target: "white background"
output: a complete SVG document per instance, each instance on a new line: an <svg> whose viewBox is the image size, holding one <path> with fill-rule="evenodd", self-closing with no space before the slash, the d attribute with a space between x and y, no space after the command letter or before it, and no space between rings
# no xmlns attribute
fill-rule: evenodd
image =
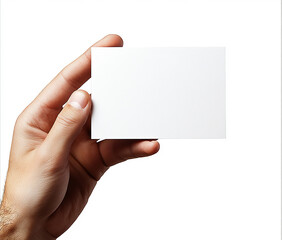
<svg viewBox="0 0 282 240"><path fill-rule="evenodd" d="M191 1L57 1L23 1L8 0L2 1L1 16L1 193L6 173L13 127L16 117L47 83L56 75L59 70L85 50L90 45L108 33L119 33L124 39L125 47L154 46L226 46L227 82L226 94L227 114L227 140L160 140L161 149L158 154L149 158L130 161L116 166L109 170L98 184L92 195L86 208L74 225L63 235L61 239L184 239L202 240L211 239L221 240L280 239L281 164L280 151L281 82L280 77L280 0L208 1L197 0Z"/></svg>

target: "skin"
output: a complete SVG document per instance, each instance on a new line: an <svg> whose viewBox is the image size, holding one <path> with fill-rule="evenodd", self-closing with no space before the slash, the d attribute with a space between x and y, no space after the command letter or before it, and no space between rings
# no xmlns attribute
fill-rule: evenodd
<svg viewBox="0 0 282 240"><path fill-rule="evenodd" d="M99 142L90 138L90 124L91 98L87 92L77 89L90 78L91 53L89 49L67 66L52 80L20 115L16 121L11 148L8 170L4 193L0 209L0 239L55 239L65 232L77 218L85 206L97 182L109 167L128 159L149 156L158 152L160 146L156 140L106 140ZM93 45L101 47L123 47L123 41L120 36L110 34Z"/></svg>

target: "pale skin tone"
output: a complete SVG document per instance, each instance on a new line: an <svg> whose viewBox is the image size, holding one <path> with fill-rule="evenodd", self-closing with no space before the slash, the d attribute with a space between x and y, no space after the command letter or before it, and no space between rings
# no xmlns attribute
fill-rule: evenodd
<svg viewBox="0 0 282 240"><path fill-rule="evenodd" d="M98 142L90 137L90 125L91 97L87 92L77 89L90 78L91 53L89 49L62 70L41 92L34 100L20 115L16 121L10 155L9 166L2 203L0 209L0 239L55 239L64 233L75 221L85 206L97 182L110 166L133 158L149 156L158 152L160 146L157 140L106 140ZM124 41L117 35L108 35L93 45L101 47L122 47Z"/></svg>

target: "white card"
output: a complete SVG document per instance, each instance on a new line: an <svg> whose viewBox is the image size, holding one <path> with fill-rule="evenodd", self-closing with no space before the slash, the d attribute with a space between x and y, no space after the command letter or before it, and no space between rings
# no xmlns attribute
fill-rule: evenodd
<svg viewBox="0 0 282 240"><path fill-rule="evenodd" d="M217 47L191 47L146 48L97 47L93 47L91 51L92 61L92 98L93 106L91 130L91 139L130 139L171 138L175 139L182 138L225 138L225 48Z"/></svg>

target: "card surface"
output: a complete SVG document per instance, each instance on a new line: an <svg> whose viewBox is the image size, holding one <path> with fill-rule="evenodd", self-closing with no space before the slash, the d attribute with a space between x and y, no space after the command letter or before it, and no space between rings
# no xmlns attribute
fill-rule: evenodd
<svg viewBox="0 0 282 240"><path fill-rule="evenodd" d="M173 139L184 138L225 138L225 48L217 47L200 47L136 48L107 47L92 47L91 51L92 91L92 101L93 105L91 125L91 139L132 139L169 138Z"/></svg>

